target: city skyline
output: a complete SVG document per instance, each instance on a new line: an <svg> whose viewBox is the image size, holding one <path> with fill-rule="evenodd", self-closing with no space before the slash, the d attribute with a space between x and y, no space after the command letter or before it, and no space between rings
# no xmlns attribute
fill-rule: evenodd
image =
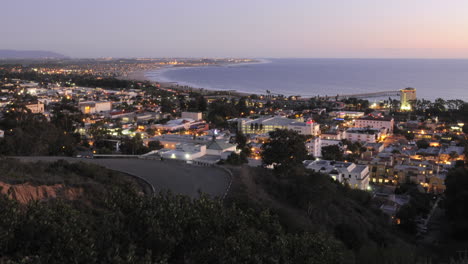
<svg viewBox="0 0 468 264"><path fill-rule="evenodd" d="M204 57L331 58L468 58L468 21L464 11L468 10L468 2L457 0L446 3L434 0L426 1L418 0L409 2L400 0L390 2L361 0L343 3L339 1L268 1L264 0L250 1L243 0L234 2L208 0L171 2L165 1L101 1L97 3L89 0L79 1L60 1L52 0L38 1L22 0L3 3L4 11L0 19L0 23L7 26L1 28L2 41L0 49L31 50L49 50L77 58L90 57Z"/></svg>

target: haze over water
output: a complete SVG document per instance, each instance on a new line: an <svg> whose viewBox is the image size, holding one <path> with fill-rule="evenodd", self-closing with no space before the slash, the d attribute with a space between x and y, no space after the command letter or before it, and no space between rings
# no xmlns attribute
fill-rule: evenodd
<svg viewBox="0 0 468 264"><path fill-rule="evenodd" d="M168 82L176 82L181 85L188 85L193 87L220 90L236 90L242 92L265 94L266 90L287 95L295 95L310 96L323 95L334 96L338 94L349 94L396 90L408 87L413 87L417 89L417 97L433 100L440 97L444 99L460 99L468 101L468 59L463 59L269 59L264 63L231 66L182 68L178 67L148 72L146 76L155 81Z"/></svg>

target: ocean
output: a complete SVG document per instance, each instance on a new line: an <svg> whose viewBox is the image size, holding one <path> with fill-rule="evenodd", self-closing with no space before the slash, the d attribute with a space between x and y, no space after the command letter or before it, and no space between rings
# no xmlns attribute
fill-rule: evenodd
<svg viewBox="0 0 468 264"><path fill-rule="evenodd" d="M299 95L309 97L318 95L323 96L335 96L339 94L351 94L398 90L408 87L416 88L418 98L433 100L437 98L450 99L460 99L468 101L468 59L262 59L259 63L217 66L193 67L173 67L148 72L144 75L153 81L168 82L176 82L180 85L186 85L196 88L202 88L214 90L235 90L242 92L261 94L266 94L266 90L276 93L287 95Z"/></svg>

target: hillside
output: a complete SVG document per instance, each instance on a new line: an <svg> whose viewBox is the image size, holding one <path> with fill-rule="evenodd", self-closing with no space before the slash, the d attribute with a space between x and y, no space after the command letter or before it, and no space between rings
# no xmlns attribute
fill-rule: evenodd
<svg viewBox="0 0 468 264"><path fill-rule="evenodd" d="M12 50L0 49L0 59L61 59L66 58L68 57L64 55L59 53L49 51L37 50Z"/></svg>
<svg viewBox="0 0 468 264"><path fill-rule="evenodd" d="M275 215L265 210L242 209L236 206L227 206L221 201L203 195L196 200L187 196L164 193L155 196L139 194L130 177L123 177L97 165L59 161L51 163L24 163L10 159L1 159L0 164L0 179L8 189L14 184L22 192L45 190L48 196L36 197L25 204L10 198L18 198L17 194L0 195L0 263L7 263L136 263L157 263L178 264L205 263L209 264L226 263L305 264L344 263L343 245L326 234L315 232L293 232L284 228ZM56 188L62 188L62 185L72 188L82 188L83 192L79 199L63 193L54 197Z"/></svg>
<svg viewBox="0 0 468 264"><path fill-rule="evenodd" d="M285 176L279 176L267 169L246 167L238 168L234 167L235 177L228 201L247 208L270 208L275 214L279 215L280 222L289 230L327 233L343 243L347 250L347 257L348 263L381 263L382 258L391 263L417 263L418 255L424 254L409 240L394 227L390 223L390 219L376 208L373 208L370 195L366 192L350 189L332 181L329 176L299 169L291 171Z"/></svg>
<svg viewBox="0 0 468 264"><path fill-rule="evenodd" d="M0 193L18 201L23 204L33 201L45 201L57 199L70 200L79 200L91 203L99 203L101 196L114 188L118 188L122 186L130 186L139 192L151 193L151 189L147 184L125 174L106 169L100 166L92 164L86 164L81 162L75 163L70 163L63 160L59 160L54 162L20 162L19 160L10 158L0 158Z"/></svg>

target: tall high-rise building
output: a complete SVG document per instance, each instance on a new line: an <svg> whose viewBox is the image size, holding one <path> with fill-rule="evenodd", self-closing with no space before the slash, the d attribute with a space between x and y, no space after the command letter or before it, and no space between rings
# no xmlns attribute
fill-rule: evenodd
<svg viewBox="0 0 468 264"><path fill-rule="evenodd" d="M401 111L408 111L412 110L411 107L411 101L415 101L416 99L416 90L417 89L408 87L409 88L401 89L400 92L400 101L401 105L400 107Z"/></svg>

